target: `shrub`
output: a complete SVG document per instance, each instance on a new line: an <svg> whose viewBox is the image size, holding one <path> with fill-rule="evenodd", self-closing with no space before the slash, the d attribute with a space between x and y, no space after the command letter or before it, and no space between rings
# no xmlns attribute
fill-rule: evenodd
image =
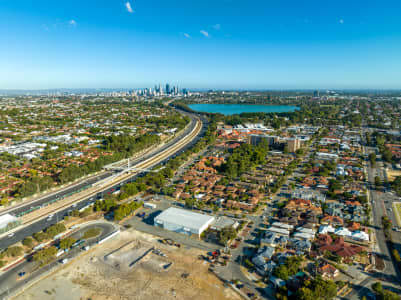
<svg viewBox="0 0 401 300"><path fill-rule="evenodd" d="M25 238L22 242L23 245L30 248L33 246L33 239L29 237Z"/></svg>
<svg viewBox="0 0 401 300"><path fill-rule="evenodd" d="M86 239L92 238L98 236L100 234L101 230L100 228L95 227L90 229L85 232L83 238Z"/></svg>
<svg viewBox="0 0 401 300"><path fill-rule="evenodd" d="M401 262L401 260L399 252L395 249L394 250L393 248L392 253L395 259L398 263Z"/></svg>
<svg viewBox="0 0 401 300"><path fill-rule="evenodd" d="M375 292L379 294L382 293L383 290L382 285L380 282L374 282L376 283L372 284L372 288Z"/></svg>
<svg viewBox="0 0 401 300"><path fill-rule="evenodd" d="M47 234L48 238L53 238L58 234L63 232L66 231L66 228L64 224L58 223L47 228L45 232Z"/></svg>
<svg viewBox="0 0 401 300"><path fill-rule="evenodd" d="M46 233L42 232L38 232L34 234L33 237L36 241L40 243L45 240L49 238L48 237Z"/></svg>
<svg viewBox="0 0 401 300"><path fill-rule="evenodd" d="M14 246L10 247L5 251L5 254L9 257L15 257L20 256L23 252L23 251L22 247Z"/></svg>
<svg viewBox="0 0 401 300"><path fill-rule="evenodd" d="M71 247L76 241L77 240L71 237L67 237L67 238L61 240L59 245L61 249L67 249Z"/></svg>
<svg viewBox="0 0 401 300"><path fill-rule="evenodd" d="M33 260L39 262L40 262L41 266L42 266L50 262L53 257L54 259L54 257L58 251L56 247L52 246L51 247L41 250L37 252L33 255Z"/></svg>
<svg viewBox="0 0 401 300"><path fill-rule="evenodd" d="M254 268L254 265L247 257L244 262L247 267L250 268Z"/></svg>

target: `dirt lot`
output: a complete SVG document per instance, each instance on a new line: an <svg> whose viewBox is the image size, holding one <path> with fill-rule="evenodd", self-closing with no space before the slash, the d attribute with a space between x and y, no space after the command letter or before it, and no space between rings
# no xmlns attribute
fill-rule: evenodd
<svg viewBox="0 0 401 300"><path fill-rule="evenodd" d="M241 299L229 288L224 288L223 284L213 275L208 272L208 265L198 259L198 254L205 254L204 252L196 249L179 248L162 244L158 241L157 237L131 230L122 233L112 240L95 247L69 263L63 268L31 287L16 299L94 299L99 300L134 299ZM164 256L146 250L158 248Z"/></svg>
<svg viewBox="0 0 401 300"><path fill-rule="evenodd" d="M399 170L386 169L387 174L388 178L388 179L391 183L397 176L401 176L401 171Z"/></svg>

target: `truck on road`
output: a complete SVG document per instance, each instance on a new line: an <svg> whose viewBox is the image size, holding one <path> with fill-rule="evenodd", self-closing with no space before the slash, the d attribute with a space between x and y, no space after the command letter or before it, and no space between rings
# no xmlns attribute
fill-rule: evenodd
<svg viewBox="0 0 401 300"><path fill-rule="evenodd" d="M143 206L146 208L155 209L157 207L156 204L152 203L145 202Z"/></svg>

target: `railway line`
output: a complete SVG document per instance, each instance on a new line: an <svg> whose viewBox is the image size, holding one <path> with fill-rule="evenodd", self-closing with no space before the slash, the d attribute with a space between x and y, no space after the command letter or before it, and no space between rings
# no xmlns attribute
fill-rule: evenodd
<svg viewBox="0 0 401 300"><path fill-rule="evenodd" d="M93 186L93 187L83 191L81 196L79 193L71 197L72 199L70 200L66 198L67 201L63 203L59 206L55 203L48 208L55 208L47 210L45 207L39 215L35 214L34 218L29 218L29 214L23 218L23 225L27 225L37 220L55 212L68 206L70 206L77 202L81 201L87 198L95 197L97 194L103 190L107 190L112 187L119 183L123 182L131 177L140 173L140 171L134 171L123 174L115 178L111 181L99 187ZM151 168L178 151L184 146L195 138L199 133L202 127L202 123L199 118L196 125L189 135L182 139L177 143L165 151L161 152L150 158L134 165L132 166L139 169L146 169Z"/></svg>
<svg viewBox="0 0 401 300"><path fill-rule="evenodd" d="M5 209L0 209L0 215L9 213L17 217L21 217L32 212L62 200L78 193L91 187L99 182L105 182L113 178L117 177L112 171L105 168L105 170L93 176L91 176L76 183L43 196L28 202L24 202ZM191 121L181 133L168 142L155 147L150 151L146 151L135 155L131 161L131 165L139 163L165 150L177 142L184 136L189 134L195 126L196 118L192 115L188 115L191 117ZM125 161L121 161L112 164L116 166L123 166ZM179 111L183 114L189 114Z"/></svg>
<svg viewBox="0 0 401 300"><path fill-rule="evenodd" d="M135 171L122 174L106 184L100 187L93 186L74 195L58 201L48 206L26 215L22 217L22 221L23 225L13 230L16 234L11 237L3 237L0 241L0 248L5 248L20 240L57 222L72 209L79 209L84 207L100 198L106 193L118 189L124 184L131 181L142 173L141 171ZM171 144L155 153L150 157L146 156L138 162L132 165L139 169L149 169L168 160L182 152L185 148L190 146L202 132L204 124L199 117L193 116L196 123L189 133L183 138ZM52 218L48 216L56 216Z"/></svg>

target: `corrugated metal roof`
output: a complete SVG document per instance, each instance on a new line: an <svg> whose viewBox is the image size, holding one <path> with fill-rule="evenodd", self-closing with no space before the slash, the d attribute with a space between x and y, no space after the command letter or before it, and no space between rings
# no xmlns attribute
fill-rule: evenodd
<svg viewBox="0 0 401 300"><path fill-rule="evenodd" d="M214 219L214 217L208 215L196 213L187 210L170 207L164 211L159 215L155 218L155 222L161 223L160 222L165 222L179 225L183 227L194 229L198 229L206 224L210 224Z"/></svg>

